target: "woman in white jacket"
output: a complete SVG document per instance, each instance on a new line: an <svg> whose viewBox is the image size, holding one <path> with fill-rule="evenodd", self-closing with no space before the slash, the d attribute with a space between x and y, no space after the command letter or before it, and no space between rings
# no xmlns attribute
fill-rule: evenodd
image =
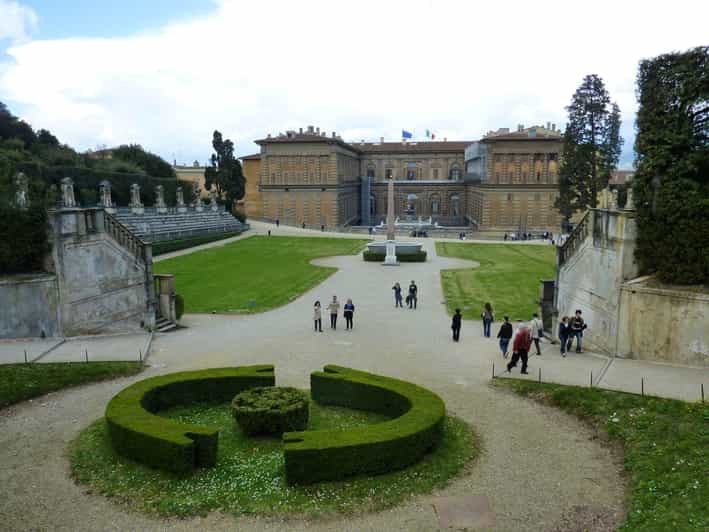
<svg viewBox="0 0 709 532"><path fill-rule="evenodd" d="M543 326L542 322L539 318L537 313L533 313L533 318L530 323L531 332L533 341L536 348L536 353L539 357L541 355L540 346L540 340L543 336Z"/></svg>

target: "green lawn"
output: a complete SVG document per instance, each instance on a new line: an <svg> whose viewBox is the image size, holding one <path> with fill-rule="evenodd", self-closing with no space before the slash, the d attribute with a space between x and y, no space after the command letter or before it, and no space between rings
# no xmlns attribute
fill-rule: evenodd
<svg viewBox="0 0 709 532"><path fill-rule="evenodd" d="M0 408L57 390L90 382L132 375L141 371L143 367L142 363L134 362L90 362L88 363L46 363L24 364L10 364L0 365Z"/></svg>
<svg viewBox="0 0 709 532"><path fill-rule="evenodd" d="M587 388L545 384L507 379L494 379L494 385L513 389L517 393L551 404L586 420L606 432L611 439L623 444L625 469L630 473L629 508L625 523L621 526L620 531L663 531L704 532L709 530L709 404L693 403Z"/></svg>
<svg viewBox="0 0 709 532"><path fill-rule="evenodd" d="M374 511L393 506L405 499L443 486L477 455L476 439L468 426L457 418L447 417L444 426L444 438L438 447L419 462L403 470L376 476L361 476L337 482L323 482L305 486L288 486L285 481L281 437L245 437L231 415L229 404L216 405L198 404L173 409L159 414L183 422L220 427L217 463L215 467L201 470L186 476L180 476L144 466L115 454L110 444L104 419L96 421L83 431L70 447L71 472L77 481L89 485L93 491L112 497L140 510L161 515L203 515L216 510L234 514L307 515L311 517L335 513L357 514L364 511ZM311 401L308 430L355 427L384 421L386 417L378 414L337 407L323 406Z"/></svg>
<svg viewBox="0 0 709 532"><path fill-rule="evenodd" d="M336 268L317 267L308 263L313 259L321 257L357 254L369 240L358 239L279 237L255 236L219 247L209 249L155 263L155 273L170 273L175 275L176 291L185 298L185 312L204 313L210 312L231 313L259 312L286 304L322 281L335 272Z"/></svg>
<svg viewBox="0 0 709 532"><path fill-rule="evenodd" d="M533 312L538 310L537 302L540 298L540 280L555 278L555 246L547 246L507 244L487 244L436 242L437 255L473 260L480 263L480 268L447 270L441 272L442 284L448 312L452 315L455 308L461 308L464 319L479 320L485 303L490 302L494 310L497 323L501 323L503 315L507 314L512 319L530 319Z"/></svg>

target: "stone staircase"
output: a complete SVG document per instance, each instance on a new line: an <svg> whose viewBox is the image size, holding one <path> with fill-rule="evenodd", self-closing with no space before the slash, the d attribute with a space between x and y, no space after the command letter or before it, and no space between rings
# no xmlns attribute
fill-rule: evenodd
<svg viewBox="0 0 709 532"><path fill-rule="evenodd" d="M161 317L156 320L155 325L155 332L167 332L175 329L178 327L176 322L171 321L164 317Z"/></svg>

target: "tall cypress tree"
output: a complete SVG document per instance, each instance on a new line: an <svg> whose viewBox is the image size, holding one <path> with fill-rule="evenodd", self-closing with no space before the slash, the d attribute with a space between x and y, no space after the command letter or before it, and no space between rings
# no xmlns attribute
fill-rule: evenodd
<svg viewBox="0 0 709 532"><path fill-rule="evenodd" d="M557 201L557 207L567 219L575 212L591 207L596 207L598 192L607 186L611 173L617 166L623 141L620 135L620 111L618 105L612 102L602 80L598 75L587 75L573 96L571 103L567 108L569 118L564 135L564 151L560 171L560 195Z"/></svg>
<svg viewBox="0 0 709 532"><path fill-rule="evenodd" d="M234 145L232 141L228 139L224 140L221 133L215 130L213 134L213 139L212 143L215 153L210 157L211 166L206 169L205 174L205 185L208 190L214 183L218 197L225 199L230 209L232 208L234 202L243 198L245 194L245 179L240 162L234 156Z"/></svg>

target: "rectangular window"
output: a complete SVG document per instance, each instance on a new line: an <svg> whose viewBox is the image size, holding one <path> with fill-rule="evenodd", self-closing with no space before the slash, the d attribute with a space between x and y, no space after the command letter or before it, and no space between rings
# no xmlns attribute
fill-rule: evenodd
<svg viewBox="0 0 709 532"><path fill-rule="evenodd" d="M439 177L439 172L437 168L434 168L433 171L433 177L434 179L438 179Z"/></svg>
<svg viewBox="0 0 709 532"><path fill-rule="evenodd" d="M367 177L372 178L376 177L375 176L375 170L371 168L367 169Z"/></svg>
<svg viewBox="0 0 709 532"><path fill-rule="evenodd" d="M534 196L534 200L537 201L539 201L541 199L541 195L538 193L537 192Z"/></svg>
<svg viewBox="0 0 709 532"><path fill-rule="evenodd" d="M385 171L385 177L388 179L392 179L393 177L393 171L391 168L387 168Z"/></svg>
<svg viewBox="0 0 709 532"><path fill-rule="evenodd" d="M512 201L513 197L514 196L510 193L508 193L507 196L507 201Z"/></svg>

